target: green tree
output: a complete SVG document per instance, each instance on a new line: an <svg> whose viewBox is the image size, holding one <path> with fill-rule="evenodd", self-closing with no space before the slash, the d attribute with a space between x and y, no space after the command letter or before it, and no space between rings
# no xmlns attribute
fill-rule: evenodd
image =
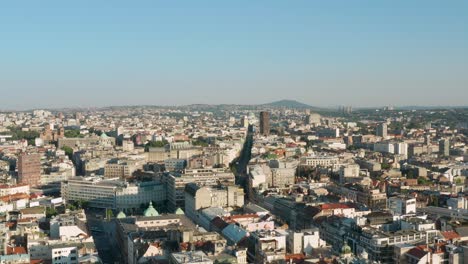
<svg viewBox="0 0 468 264"><path fill-rule="evenodd" d="M194 140L192 140L192 145L197 146L205 147L209 146L209 144L204 138L200 137Z"/></svg>
<svg viewBox="0 0 468 264"><path fill-rule="evenodd" d="M73 150L72 148L67 146L63 146L62 149L63 151L64 149L65 153L69 158L71 161L73 154Z"/></svg>
<svg viewBox="0 0 468 264"><path fill-rule="evenodd" d="M8 128L9 132L1 132L0 135L10 135L12 136L12 140L20 140L24 139L27 140L29 145L34 145L35 143L35 138L38 138L40 135L40 133L36 131L23 131L21 127L13 126L9 126Z"/></svg>
<svg viewBox="0 0 468 264"><path fill-rule="evenodd" d="M384 170L390 169L390 164L384 162L383 164L382 162L381 168Z"/></svg>
<svg viewBox="0 0 468 264"><path fill-rule="evenodd" d="M164 147L164 146L168 144L168 141L167 140L163 140L161 141L149 141L145 146L145 151L149 151L149 148L153 147L158 148Z"/></svg>
<svg viewBox="0 0 468 264"><path fill-rule="evenodd" d="M83 138L84 136L85 135L81 134L79 129L72 129L70 130L66 130L64 134L66 138Z"/></svg>
<svg viewBox="0 0 468 264"><path fill-rule="evenodd" d="M87 209L89 205L89 202L85 200L81 199L76 202L76 206L80 209Z"/></svg>
<svg viewBox="0 0 468 264"><path fill-rule="evenodd" d="M431 183L430 181L423 177L418 177L417 180L419 185L430 185Z"/></svg>
<svg viewBox="0 0 468 264"><path fill-rule="evenodd" d="M52 216L56 216L58 214L56 210L55 209L51 207L47 207L46 210L46 218L51 218Z"/></svg>
<svg viewBox="0 0 468 264"><path fill-rule="evenodd" d="M110 220L110 219L114 217L114 215L112 209L106 209L106 218L109 222Z"/></svg>

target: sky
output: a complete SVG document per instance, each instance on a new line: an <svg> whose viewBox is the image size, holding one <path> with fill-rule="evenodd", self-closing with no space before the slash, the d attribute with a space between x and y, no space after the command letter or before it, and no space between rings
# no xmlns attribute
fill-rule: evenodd
<svg viewBox="0 0 468 264"><path fill-rule="evenodd" d="M95 107L115 105L180 105L196 103L221 104L249 104L266 103L282 99L294 99L314 106L331 107L342 105L361 107L393 105L448 106L468 106L468 1L397 0L339 1L286 0L186 1L121 1L117 0L43 1L1 1L0 6L0 109L60 108L65 107Z"/></svg>

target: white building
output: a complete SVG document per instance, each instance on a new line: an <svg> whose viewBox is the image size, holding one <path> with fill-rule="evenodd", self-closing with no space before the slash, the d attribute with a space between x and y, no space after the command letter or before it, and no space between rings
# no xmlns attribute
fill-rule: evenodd
<svg viewBox="0 0 468 264"><path fill-rule="evenodd" d="M75 247L58 247L60 248L56 248L52 249L52 264L78 264L78 255L77 248Z"/></svg>
<svg viewBox="0 0 468 264"><path fill-rule="evenodd" d="M184 252L172 253L170 256L170 263L173 264L213 264L213 261L209 259L207 255L204 252L200 251L192 251L188 252Z"/></svg>
<svg viewBox="0 0 468 264"><path fill-rule="evenodd" d="M117 179L105 179L94 177L79 178L77 177L62 183L62 196L66 202L83 200L89 202L89 206L99 208L105 208L127 210L134 208L139 208L142 203L148 203L151 201L158 203L163 202L166 198L166 189L163 183L156 181L132 183L127 183Z"/></svg>
<svg viewBox="0 0 468 264"><path fill-rule="evenodd" d="M311 155L301 157L300 162L301 165L306 166L310 166L314 167L318 166L322 166L326 167L331 166L338 163L338 157L334 155L320 154L309 154Z"/></svg>
<svg viewBox="0 0 468 264"><path fill-rule="evenodd" d="M411 197L399 196L394 196L396 197L392 197L388 198L387 202L387 206L390 211L395 215L400 215L415 214L416 212L416 199Z"/></svg>

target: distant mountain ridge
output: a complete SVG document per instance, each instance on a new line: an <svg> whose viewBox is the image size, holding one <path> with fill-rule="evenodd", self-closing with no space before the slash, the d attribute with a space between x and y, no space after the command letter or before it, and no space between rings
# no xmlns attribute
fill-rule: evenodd
<svg viewBox="0 0 468 264"><path fill-rule="evenodd" d="M272 102L270 103L260 105L264 107L277 108L285 108L304 109L308 109L317 108L295 100L281 100L279 101Z"/></svg>

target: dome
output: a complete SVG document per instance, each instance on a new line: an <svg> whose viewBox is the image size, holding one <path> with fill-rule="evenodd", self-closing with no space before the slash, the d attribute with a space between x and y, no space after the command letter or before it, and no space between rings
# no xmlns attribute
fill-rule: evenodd
<svg viewBox="0 0 468 264"><path fill-rule="evenodd" d="M180 215L184 215L185 214L183 210L179 207L178 209L177 207L177 211L176 209L175 214Z"/></svg>
<svg viewBox="0 0 468 264"><path fill-rule="evenodd" d="M348 254L351 253L351 247L349 245L345 244L342 248L341 250L342 252L340 253L344 254Z"/></svg>
<svg viewBox="0 0 468 264"><path fill-rule="evenodd" d="M105 139L109 138L107 134L103 132L100 137L103 139Z"/></svg>
<svg viewBox="0 0 468 264"><path fill-rule="evenodd" d="M145 210L143 215L147 217L154 216L159 216L159 215L158 211L154 208L152 202L150 202L148 208Z"/></svg>
<svg viewBox="0 0 468 264"><path fill-rule="evenodd" d="M126 218L126 214L122 211L121 211L117 214L116 218L119 219Z"/></svg>

